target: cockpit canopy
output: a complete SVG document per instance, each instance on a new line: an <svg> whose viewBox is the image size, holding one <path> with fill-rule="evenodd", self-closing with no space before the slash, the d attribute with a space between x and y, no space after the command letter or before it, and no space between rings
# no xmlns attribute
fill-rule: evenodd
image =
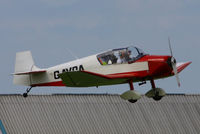
<svg viewBox="0 0 200 134"><path fill-rule="evenodd" d="M131 47L124 48L114 49L110 51L102 53L102 54L97 55L97 57L101 65L107 65L116 64L131 63L137 60L145 55L146 55L142 50L136 47L130 46Z"/></svg>

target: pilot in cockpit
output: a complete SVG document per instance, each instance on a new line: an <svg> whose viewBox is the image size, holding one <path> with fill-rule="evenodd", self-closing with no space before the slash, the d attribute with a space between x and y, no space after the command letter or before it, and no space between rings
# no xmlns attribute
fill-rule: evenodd
<svg viewBox="0 0 200 134"><path fill-rule="evenodd" d="M131 46L126 48L115 49L111 51L103 53L98 55L97 57L101 65L110 65L114 64L118 63L116 64L128 63L132 63L138 59L144 56L145 55L146 55L141 49Z"/></svg>
<svg viewBox="0 0 200 134"><path fill-rule="evenodd" d="M119 59L118 57L117 63L119 63L119 64L127 62L126 58L126 54L127 55L125 50L123 50L119 52Z"/></svg>
<svg viewBox="0 0 200 134"><path fill-rule="evenodd" d="M128 63L131 59L132 61L133 56L130 49L129 51L128 49L126 56L126 60Z"/></svg>

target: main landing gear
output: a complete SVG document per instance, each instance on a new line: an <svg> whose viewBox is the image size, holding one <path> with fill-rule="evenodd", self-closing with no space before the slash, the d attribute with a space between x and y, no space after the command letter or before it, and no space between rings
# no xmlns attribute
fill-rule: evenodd
<svg viewBox="0 0 200 134"><path fill-rule="evenodd" d="M166 94L164 90L160 88L156 88L155 85L154 80L152 79L150 80L152 87L152 89L145 94L148 98L152 98L156 101L158 101L162 99L162 96L163 98Z"/></svg>
<svg viewBox="0 0 200 134"><path fill-rule="evenodd" d="M28 95L28 94L32 88L32 86L28 88L27 88L25 93L23 93L23 97L25 97L25 99Z"/></svg>
<svg viewBox="0 0 200 134"><path fill-rule="evenodd" d="M139 100L141 97L140 93L139 93L135 91L134 90L133 82L131 79L129 82L130 90L125 92L121 95L120 96L122 99L127 100L132 103L138 102L136 101Z"/></svg>
<svg viewBox="0 0 200 134"><path fill-rule="evenodd" d="M127 100L132 103L134 103L138 101L141 97L140 93L139 93L134 90L133 81L131 80L127 83L129 83L130 89L130 90L125 92L121 95L120 96L122 99ZM152 98L156 101L158 101L162 99L162 96L163 98L166 94L164 90L160 88L156 88L155 84L153 79L150 80L152 87L152 89L145 94L148 98ZM145 82L144 84L146 84Z"/></svg>

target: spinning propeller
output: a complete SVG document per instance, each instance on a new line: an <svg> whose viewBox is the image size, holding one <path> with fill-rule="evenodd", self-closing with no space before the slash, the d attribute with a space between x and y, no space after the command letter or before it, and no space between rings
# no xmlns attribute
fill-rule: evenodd
<svg viewBox="0 0 200 134"><path fill-rule="evenodd" d="M174 74L176 78L178 86L180 87L180 80L178 74L177 68L176 65L176 60L173 56L172 48L171 47L170 39L168 36L169 50L170 48L171 58L171 62L170 60L173 70Z"/></svg>

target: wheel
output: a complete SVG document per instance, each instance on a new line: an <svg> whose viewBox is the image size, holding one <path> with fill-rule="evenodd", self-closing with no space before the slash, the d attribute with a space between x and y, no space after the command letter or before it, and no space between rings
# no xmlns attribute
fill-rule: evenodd
<svg viewBox="0 0 200 134"><path fill-rule="evenodd" d="M26 97L29 95L27 93L23 93L23 97L27 98Z"/></svg>
<svg viewBox="0 0 200 134"><path fill-rule="evenodd" d="M162 99L162 96L157 96L157 95L152 98L156 101L158 101Z"/></svg>
<svg viewBox="0 0 200 134"><path fill-rule="evenodd" d="M136 100L131 99L127 101L130 101L128 102L134 103L138 101Z"/></svg>

